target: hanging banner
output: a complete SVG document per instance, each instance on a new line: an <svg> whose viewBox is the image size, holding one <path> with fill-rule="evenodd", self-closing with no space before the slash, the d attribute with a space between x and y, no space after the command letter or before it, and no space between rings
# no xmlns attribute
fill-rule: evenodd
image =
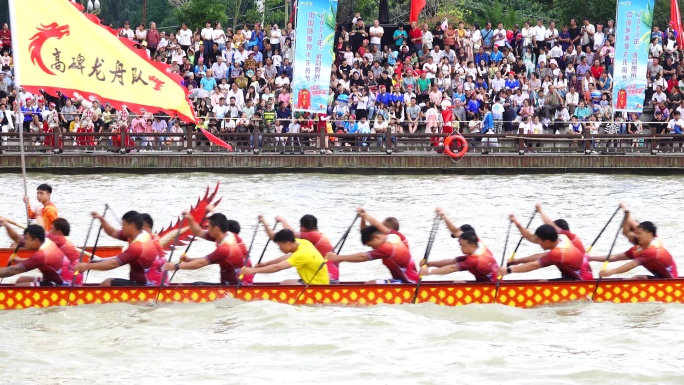
<svg viewBox="0 0 684 385"><path fill-rule="evenodd" d="M304 111L316 113L326 113L330 89L331 68L333 64L333 48L336 22L337 1L323 0L313 0L311 1L298 1L297 6L295 58L294 56L292 90L294 111Z"/></svg>
<svg viewBox="0 0 684 385"><path fill-rule="evenodd" d="M643 108L647 83L648 50L651 34L652 15L654 0L619 0L617 6L617 15L614 68L613 102L614 110L630 112L642 112Z"/></svg>

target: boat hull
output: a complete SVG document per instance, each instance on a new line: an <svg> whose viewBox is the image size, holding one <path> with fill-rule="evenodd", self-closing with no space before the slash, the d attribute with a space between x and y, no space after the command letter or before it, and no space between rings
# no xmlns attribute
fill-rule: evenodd
<svg viewBox="0 0 684 385"><path fill-rule="evenodd" d="M122 253L122 247L118 246L98 246L97 251L97 256L103 258L111 257L116 256ZM14 249L8 248L0 248L0 266L6 266L9 258L14 252ZM29 258L34 252L30 250L20 249L17 253L19 257L24 258ZM86 250L89 252L92 252L92 247L88 247Z"/></svg>
<svg viewBox="0 0 684 385"><path fill-rule="evenodd" d="M154 302L158 296L161 303L182 302L204 303L235 296L235 288L230 286L208 286L174 285L161 289L154 287L105 287L95 286L75 287L69 299L69 288L21 288L4 285L0 287L0 309L21 309L35 307L46 307L112 303L139 303ZM383 304L409 304L416 288L412 285L368 285L360 283L346 283L335 285L310 286L296 304L327 305L331 304L361 306ZM546 282L511 281L502 283L496 302L505 305L526 308L564 302L590 300L596 281L578 282ZM684 279L669 279L665 280L603 280L593 301L598 302L632 303L643 302L684 303ZM494 303L495 284L482 283L423 282L416 302L452 306ZM236 298L245 301L269 300L287 304L294 304L303 287L272 284L255 284L254 286L241 286Z"/></svg>

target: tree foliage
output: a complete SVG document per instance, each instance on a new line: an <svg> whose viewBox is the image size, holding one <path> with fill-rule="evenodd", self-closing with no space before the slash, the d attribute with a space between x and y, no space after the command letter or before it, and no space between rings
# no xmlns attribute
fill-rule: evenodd
<svg viewBox="0 0 684 385"><path fill-rule="evenodd" d="M567 24L571 18L580 20L586 17L593 22L604 22L615 19L616 11L616 0L553 0L553 7L549 12L549 16L560 21L560 24Z"/></svg>
<svg viewBox="0 0 684 385"><path fill-rule="evenodd" d="M207 21L214 23L219 22L225 25L228 20L229 3L235 9L235 2L227 0L192 0L185 5L176 9L175 13L176 19L178 23L187 23L191 29L202 28Z"/></svg>

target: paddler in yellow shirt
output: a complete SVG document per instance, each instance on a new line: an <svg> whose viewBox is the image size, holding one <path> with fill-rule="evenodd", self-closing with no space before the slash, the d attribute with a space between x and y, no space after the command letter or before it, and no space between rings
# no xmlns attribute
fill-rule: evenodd
<svg viewBox="0 0 684 385"><path fill-rule="evenodd" d="M240 275L263 274L269 274L295 267L301 279L289 279L280 283L284 285L308 284L317 285L326 285L330 283L327 267L325 264L325 260L311 242L303 239L296 239L292 231L284 229L279 231L274 235L273 240L285 255L271 261L259 264L254 267L242 267Z"/></svg>

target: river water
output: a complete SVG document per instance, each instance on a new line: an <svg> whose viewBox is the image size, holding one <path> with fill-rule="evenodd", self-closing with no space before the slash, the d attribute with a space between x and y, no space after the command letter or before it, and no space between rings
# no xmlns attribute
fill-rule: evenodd
<svg viewBox="0 0 684 385"><path fill-rule="evenodd" d="M245 303L230 299L207 304L176 304L157 307L121 304L0 312L0 375L4 384L98 384L121 383L148 384L268 384L279 383L468 384L684 384L684 334L681 327L684 304L605 304L575 303L524 310L497 305L472 305L456 308L439 307L431 304L363 307L296 307L268 302ZM683 267L681 229L684 224L679 214L684 178L580 174L500 176L364 176L297 174L234 176L190 173L142 176L129 174L74 176L29 174L29 190L46 181L54 187L53 201L72 224L72 238L81 245L91 218L86 214L109 203L119 215L132 209L151 213L158 228L176 218L208 186L221 181L219 210L242 223L244 239L250 240L258 212L272 219L278 213L296 224L301 214L314 213L319 219L319 227L335 242L354 218L354 208L361 204L378 217L396 216L409 240L415 260L422 258L436 205L442 207L457 224L470 223L499 260L503 250L508 214L514 212L524 223L538 201L551 217L564 217L588 245L595 238L621 199L627 202L638 220L654 220L665 244ZM23 213L21 176L0 174L0 214L22 222ZM341 265L341 280L354 281L389 277L380 262ZM432 250L431 259L452 258L459 253L457 242L442 228ZM174 282L218 281L218 270L212 266L200 270L179 272ZM594 255L607 253L617 228L614 222L595 246ZM109 277L127 277L127 267L110 272L92 272L87 282L97 282ZM560 275L553 267L515 277L519 278L554 278ZM364 250L357 232L352 232L343 253ZM256 278L263 283L296 277L293 270ZM213 249L209 242L197 241L188 254L196 257ZM524 242L517 256L538 252L539 247ZM267 238L260 231L252 254L259 255ZM280 256L272 244L266 253L265 260ZM624 251L630 246L620 237L614 251ZM513 232L508 247L509 256L519 237ZM466 272L440 279L471 279ZM118 244L104 235L100 244ZM3 231L0 242L8 243Z"/></svg>

